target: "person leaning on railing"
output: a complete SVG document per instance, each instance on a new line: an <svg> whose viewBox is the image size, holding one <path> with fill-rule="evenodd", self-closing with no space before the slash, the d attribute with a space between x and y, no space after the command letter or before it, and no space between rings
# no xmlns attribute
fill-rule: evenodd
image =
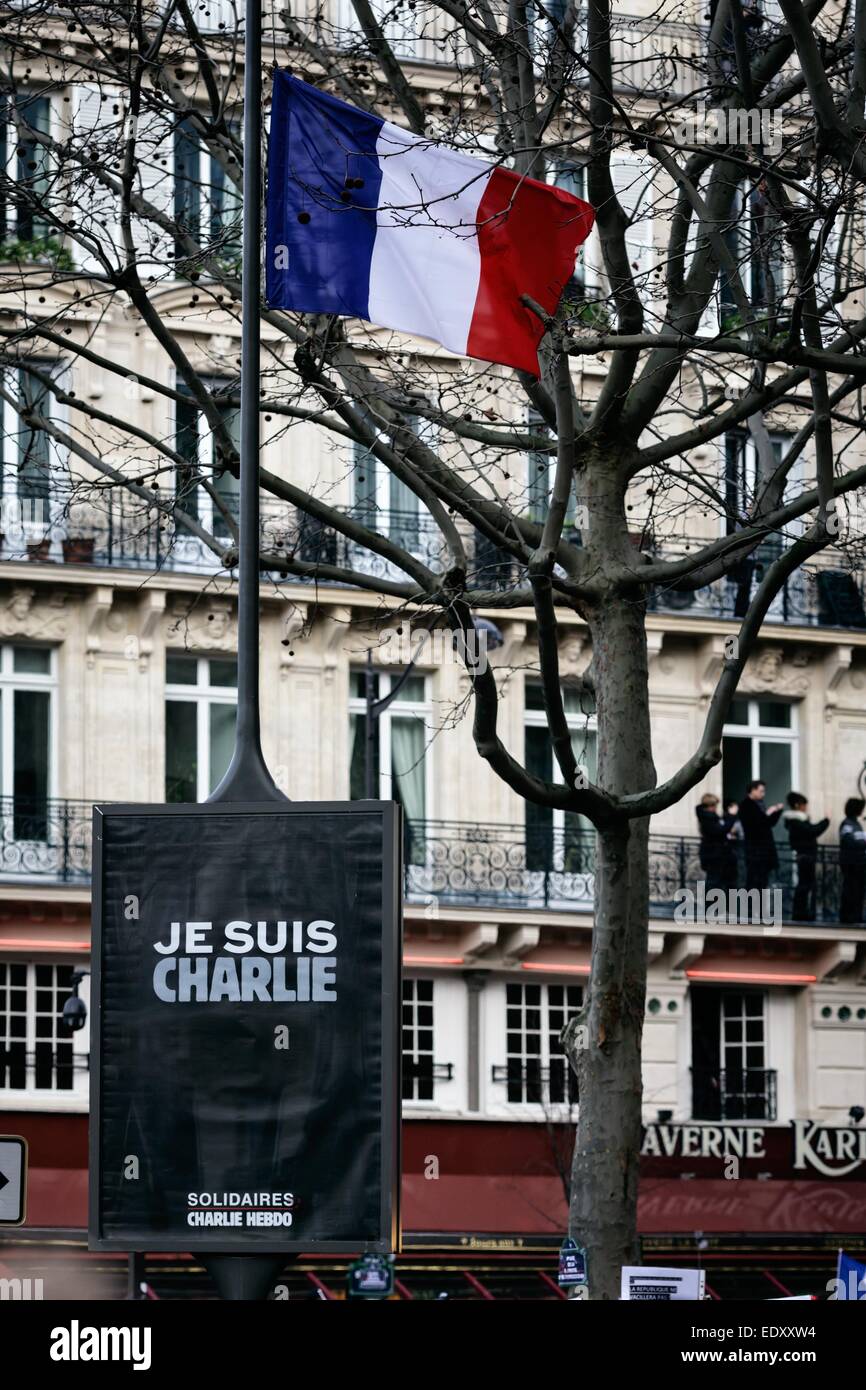
<svg viewBox="0 0 866 1390"><path fill-rule="evenodd" d="M840 825L839 838L839 861L842 880L839 915L840 923L858 923L863 921L863 905L866 888L866 835L860 817L863 813L866 802L860 798L849 798L845 804L845 817Z"/></svg>

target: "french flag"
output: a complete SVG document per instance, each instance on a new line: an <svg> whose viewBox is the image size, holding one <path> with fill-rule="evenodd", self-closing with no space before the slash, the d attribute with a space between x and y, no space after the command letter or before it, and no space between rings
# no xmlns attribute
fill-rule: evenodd
<svg viewBox="0 0 866 1390"><path fill-rule="evenodd" d="M577 251L593 226L593 208L562 190L440 146L321 92L284 71L274 73L268 168L266 296L270 307L303 312L345 315L437 342L456 354L504 364L538 376L538 346L545 328L520 297L525 294L552 315L573 272Z"/></svg>

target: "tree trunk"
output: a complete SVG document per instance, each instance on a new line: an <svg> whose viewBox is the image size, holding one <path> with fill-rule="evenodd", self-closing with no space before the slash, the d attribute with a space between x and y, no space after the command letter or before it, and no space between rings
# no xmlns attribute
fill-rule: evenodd
<svg viewBox="0 0 866 1390"><path fill-rule="evenodd" d="M595 905L591 974L583 1008L569 1039L569 1051L579 1081L579 1117L573 1162L569 1230L571 1236L587 1249L591 1299L618 1299L621 1265L638 1262L636 1223L641 1117L641 1042L645 1003L648 917L648 823L624 821L599 832L595 882ZM637 596L634 602L615 598L588 615L593 641L593 664L598 706L598 779L601 786L620 795L653 786L655 777L651 748L643 604Z"/></svg>

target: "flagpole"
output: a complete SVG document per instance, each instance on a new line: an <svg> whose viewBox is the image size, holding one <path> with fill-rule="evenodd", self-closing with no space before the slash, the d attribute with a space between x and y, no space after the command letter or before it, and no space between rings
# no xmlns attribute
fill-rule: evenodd
<svg viewBox="0 0 866 1390"><path fill-rule="evenodd" d="M238 671L236 743L229 769L208 801L273 801L286 799L276 786L265 763L261 746L259 671L259 569L260 340L262 165L262 27L261 0L247 0L245 15L243 145L241 397L240 408L240 500L238 556Z"/></svg>

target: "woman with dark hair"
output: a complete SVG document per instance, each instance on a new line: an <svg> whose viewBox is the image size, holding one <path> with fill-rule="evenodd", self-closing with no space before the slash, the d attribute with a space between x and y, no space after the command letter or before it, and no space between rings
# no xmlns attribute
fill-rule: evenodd
<svg viewBox="0 0 866 1390"><path fill-rule="evenodd" d="M849 798L845 804L845 817L840 826L839 839L839 860L842 884L841 889L839 917L840 923L861 923L863 919L863 902L866 889L866 833L860 820L866 804L862 798Z"/></svg>
<svg viewBox="0 0 866 1390"><path fill-rule="evenodd" d="M737 884L737 864L735 847L733 841L733 827L736 821L737 807L733 803L724 815L719 815L719 797L707 792L696 809L701 838L699 855L701 866L706 876L706 891L720 888L726 891Z"/></svg>

